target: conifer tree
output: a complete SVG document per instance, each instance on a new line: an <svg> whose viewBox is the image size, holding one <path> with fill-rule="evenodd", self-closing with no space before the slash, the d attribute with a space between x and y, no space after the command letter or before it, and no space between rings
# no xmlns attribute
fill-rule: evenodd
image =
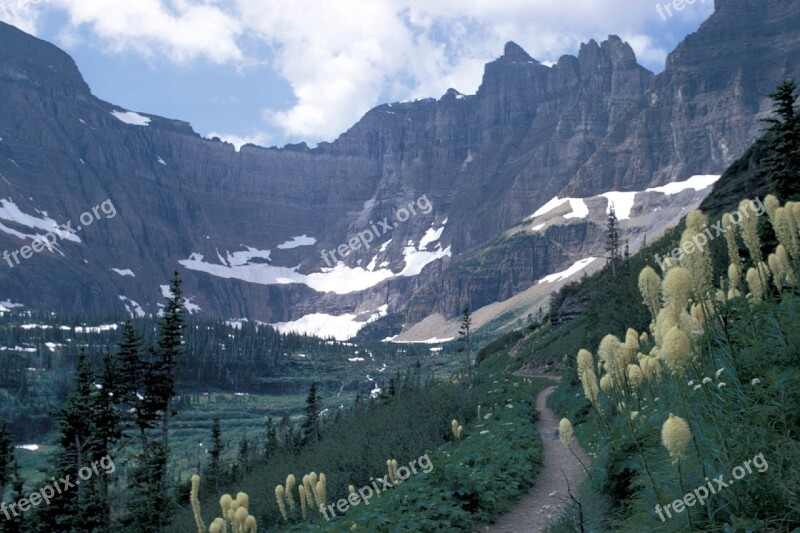
<svg viewBox="0 0 800 533"><path fill-rule="evenodd" d="M775 91L769 95L773 102L773 109L776 117L764 120L770 124L769 130L773 138L771 142L772 153L765 159L765 167L771 178L774 190L779 198L785 201L800 195L800 113L796 108L798 96L796 82L792 80L785 80Z"/></svg>
<svg viewBox="0 0 800 533"><path fill-rule="evenodd" d="M219 417L215 417L212 422L211 441L211 448L209 452L210 459L209 470L209 478L210 484L214 489L214 494L219 496L220 492L219 484L221 479L221 457L224 450L224 444L221 435L221 425Z"/></svg>
<svg viewBox="0 0 800 533"><path fill-rule="evenodd" d="M306 401L305 412L305 419L301 429L301 447L311 442L319 442L321 437L320 432L319 414L320 410L320 400L317 393L317 386L316 381L312 381Z"/></svg>
<svg viewBox="0 0 800 533"><path fill-rule="evenodd" d="M461 346L457 349L465 354L465 359L468 381L471 385L472 381L471 341L471 316L469 304L465 304L463 308L459 332L459 338Z"/></svg>
<svg viewBox="0 0 800 533"><path fill-rule="evenodd" d="M605 250L607 254L607 260L611 267L612 276L616 277L617 271L617 267L620 257L620 245L619 222L614 209L613 203L609 208L607 218L606 241Z"/></svg>

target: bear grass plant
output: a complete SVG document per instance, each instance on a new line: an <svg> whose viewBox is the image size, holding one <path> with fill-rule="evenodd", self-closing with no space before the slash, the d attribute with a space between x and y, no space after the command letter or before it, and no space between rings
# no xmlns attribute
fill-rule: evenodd
<svg viewBox="0 0 800 533"><path fill-rule="evenodd" d="M653 318L648 336L629 330L624 340L608 334L587 362L585 354L567 369L579 382L585 397L571 413L587 418L587 424L600 434L588 483L582 488L580 504L570 508L553 530L564 531L791 531L800 526L800 468L800 307L800 248L797 244L800 207L791 201L783 207L771 196L764 200L779 243L771 250L763 250L757 224L744 224L739 231L726 219L729 276L714 282L710 255L700 249L669 265L663 278L647 267L639 277L641 295ZM701 505L696 501L679 512L666 513L662 508L709 484L715 489ZM731 482L733 469L758 456L764 458L726 488L711 480L722 475L725 483ZM691 212L682 240L688 240L708 222L701 212ZM595 394L595 369L600 375L600 394Z"/></svg>

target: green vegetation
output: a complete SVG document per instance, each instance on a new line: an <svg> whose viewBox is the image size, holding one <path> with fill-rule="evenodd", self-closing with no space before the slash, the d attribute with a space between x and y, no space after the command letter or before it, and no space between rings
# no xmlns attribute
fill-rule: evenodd
<svg viewBox="0 0 800 533"><path fill-rule="evenodd" d="M586 314L599 320L609 335L583 344L597 351L572 351L557 391L551 396L550 405L574 424L579 438L595 458L589 480L582 487L579 502L567 511L552 531L792 531L800 526L800 511L797 507L800 472L794 467L800 459L800 394L796 391L800 376L800 335L797 327L800 322L800 204L768 196L763 201L767 213L759 219L754 215L737 227L726 214L721 220L726 233L706 248L688 253L661 278L646 265L654 253L674 248L702 232L710 220L698 212L691 212L682 225L631 259L641 293L627 303L610 298L610 268L597 274L583 284L566 289L587 299L607 302L606 315L625 316L631 302L644 302L649 310L621 320L604 320L590 311ZM789 153L799 154L800 136L795 134L800 115L794 109L794 85L785 83L773 96L781 112L763 139L727 171L705 204L715 217L736 208L743 191L777 191L787 200L797 197L797 170ZM792 180L787 180L786 165L792 167Z"/></svg>
<svg viewBox="0 0 800 533"><path fill-rule="evenodd" d="M260 525L279 527L286 531L349 531L354 523L360 531L436 531L468 528L488 521L508 510L533 482L541 464L541 441L534 424L538 416L534 406L536 394L546 385L544 381L502 376L479 367L475 377L475 388L469 389L455 383L430 383L417 389L405 382L393 397L351 410L324 432L320 443L301 448L296 454L279 453L261 464L235 488L249 494L250 512L256 513ZM297 480L310 470L325 473L327 481L327 504L334 504L348 495L348 484L358 489L387 474L386 459L395 459L401 467L426 454L433 467L429 473L419 472L397 486L371 499L368 505L357 505L329 521L319 512L309 509L306 524L298 505L293 513L285 503L289 524L281 527L282 518L272 489L292 473ZM203 502L204 514L210 517L220 513L215 494ZM173 531L191 531L182 525L193 523L188 510L176 518ZM466 429L460 439L456 438L450 423L454 418Z"/></svg>

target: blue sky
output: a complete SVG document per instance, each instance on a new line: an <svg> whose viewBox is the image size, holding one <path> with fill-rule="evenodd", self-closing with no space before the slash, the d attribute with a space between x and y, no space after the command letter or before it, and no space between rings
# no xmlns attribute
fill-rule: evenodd
<svg viewBox="0 0 800 533"><path fill-rule="evenodd" d="M669 16L659 16L656 2L637 0L468 0L453 2L422 0L316 0L310 3L285 0L0 0L0 19L59 46L71 54L96 95L124 108L188 121L200 135L216 135L240 145L244 141L281 146L289 142L334 140L372 107L381 103L425 97L439 97L450 87L471 95L478 88L484 64L501 55L505 41L514 40L540 61L555 61L563 54L577 54L580 43L617 34L630 43L642 64L654 72L662 71L666 54L713 12L713 0L698 0Z"/></svg>

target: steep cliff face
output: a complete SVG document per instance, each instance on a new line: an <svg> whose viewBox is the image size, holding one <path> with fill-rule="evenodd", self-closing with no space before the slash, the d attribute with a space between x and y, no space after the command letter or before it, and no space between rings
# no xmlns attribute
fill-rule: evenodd
<svg viewBox="0 0 800 533"><path fill-rule="evenodd" d="M715 14L670 55L666 70L657 76L638 65L630 47L615 36L583 45L576 56L565 56L548 68L510 42L499 59L488 64L478 93L467 97L452 89L440 98L377 106L334 142L310 149L303 144L274 149L245 146L238 152L229 144L201 138L184 122L129 112L93 97L71 58L56 48L0 22L0 250L14 251L46 232L52 222L78 224L80 214L111 198L118 214L100 219L55 247L12 266L0 261L0 297L28 305L96 310L140 306L146 312L155 312L166 280L176 268L185 280L186 295L203 311L226 318L245 317L271 323L286 323L317 313L316 320L362 320L388 312L405 314L409 324L434 312L453 317L466 300L477 306L511 297L550 272L565 268L598 237L598 228L589 224L553 229L542 235L506 235L503 247L496 241L555 196L588 197L610 191L635 191L701 174L718 174L747 148L760 128L758 117L770 108L765 97L784 77L800 75L800 4L787 0L720 0ZM326 254L369 230L372 241L343 257Z"/></svg>

